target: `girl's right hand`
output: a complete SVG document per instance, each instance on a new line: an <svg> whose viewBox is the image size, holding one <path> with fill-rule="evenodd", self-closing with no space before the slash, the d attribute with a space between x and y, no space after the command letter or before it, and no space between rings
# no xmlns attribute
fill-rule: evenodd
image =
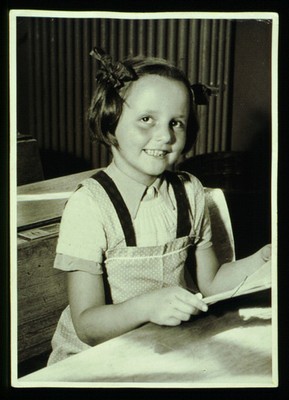
<svg viewBox="0 0 289 400"><path fill-rule="evenodd" d="M201 311L205 312L208 310L208 306L201 300L201 294L193 294L186 290L180 287L168 287L148 293L146 296L146 305L148 308L149 313L148 317L149 321L161 325L175 326L180 324L183 321L188 321L192 315L196 315Z"/></svg>

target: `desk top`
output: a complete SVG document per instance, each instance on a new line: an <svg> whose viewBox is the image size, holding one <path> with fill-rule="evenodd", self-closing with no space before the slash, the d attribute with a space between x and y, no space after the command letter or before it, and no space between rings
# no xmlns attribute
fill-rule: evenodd
<svg viewBox="0 0 289 400"><path fill-rule="evenodd" d="M71 357L63 361L21 378L18 382L21 386L78 386L109 387L113 386L160 387L228 387L275 386L272 369L272 333L270 299L264 303L264 292L268 298L268 291L263 291L263 299L257 294L234 299L211 306L208 312L176 327L159 326L151 323Z"/></svg>
<svg viewBox="0 0 289 400"><path fill-rule="evenodd" d="M42 225L50 221L53 222L61 217L66 200L67 202L67 197L62 198L45 200L39 200L39 198L35 200L19 201L17 203L17 227L21 230L37 225ZM79 183L86 178L94 174L96 170L90 170L75 174L38 182L17 187L17 195L39 195L61 193L74 191Z"/></svg>

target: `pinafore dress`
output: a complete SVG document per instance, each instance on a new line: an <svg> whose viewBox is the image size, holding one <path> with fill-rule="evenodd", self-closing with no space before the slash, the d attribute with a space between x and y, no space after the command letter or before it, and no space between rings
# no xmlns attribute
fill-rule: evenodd
<svg viewBox="0 0 289 400"><path fill-rule="evenodd" d="M120 223L119 227L125 240L125 247L109 247L105 254L104 270L103 274L106 298L106 302L116 304L150 291L166 287L175 286L187 287L185 279L185 266L189 251L193 248L196 236L192 229L190 218L190 207L183 181L177 174L167 171L165 173L167 181L172 185L177 207L177 220L176 239L163 245L143 247L137 247L137 243L132 220L126 205L117 187L111 178L103 171L99 171L93 177L106 193L112 204ZM52 340L52 346L53 350L48 361L48 365L52 364L90 347L78 339L71 318L69 305L63 312Z"/></svg>

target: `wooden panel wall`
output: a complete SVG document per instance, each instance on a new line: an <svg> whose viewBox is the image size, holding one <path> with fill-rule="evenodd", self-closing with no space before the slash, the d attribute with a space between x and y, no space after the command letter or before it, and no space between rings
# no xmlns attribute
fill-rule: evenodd
<svg viewBox="0 0 289 400"><path fill-rule="evenodd" d="M116 60L132 55L140 54L166 58L184 70L192 83L200 82L221 88L219 95L211 98L209 106L199 106L198 110L201 126L199 137L195 148L190 155L230 149L230 128L228 124L228 106L231 93L231 74L232 20L208 20L174 19L147 20L101 19L26 18L22 17L18 21L27 25L27 47L26 60L18 60L18 68L29 68L26 101L29 102L28 131L38 141L40 149L68 154L89 161L92 169L107 165L109 158L107 150L99 145L91 146L86 120L86 114L94 87L95 62L88 54L94 46L101 46ZM21 110L17 111L21 117ZM20 88L23 90L23 81Z"/></svg>

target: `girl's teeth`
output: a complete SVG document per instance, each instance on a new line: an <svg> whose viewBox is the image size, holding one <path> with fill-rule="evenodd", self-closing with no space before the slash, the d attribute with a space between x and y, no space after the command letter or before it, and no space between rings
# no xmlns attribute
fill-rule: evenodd
<svg viewBox="0 0 289 400"><path fill-rule="evenodd" d="M161 157L165 156L167 153L166 151L154 150L145 150L146 154L151 155L149 156Z"/></svg>

